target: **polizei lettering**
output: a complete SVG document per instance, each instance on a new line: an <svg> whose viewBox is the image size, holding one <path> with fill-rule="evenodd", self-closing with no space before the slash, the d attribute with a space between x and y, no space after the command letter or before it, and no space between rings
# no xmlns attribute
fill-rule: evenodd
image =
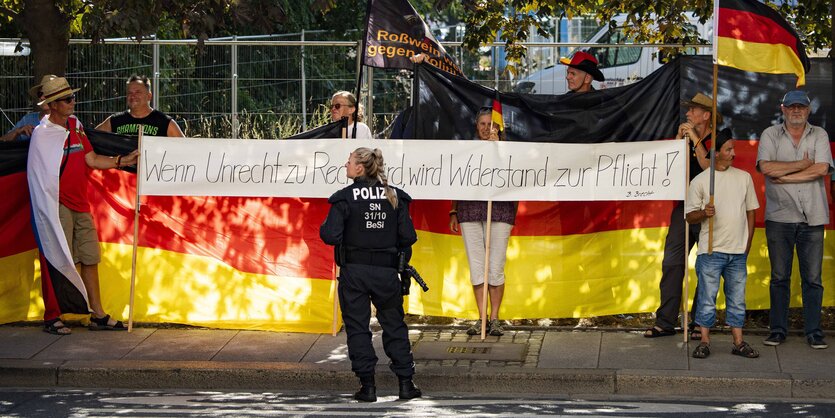
<svg viewBox="0 0 835 418"><path fill-rule="evenodd" d="M359 196L363 200L379 200L386 199L385 187L364 187L362 188L357 188L353 189L353 199L356 201Z"/></svg>

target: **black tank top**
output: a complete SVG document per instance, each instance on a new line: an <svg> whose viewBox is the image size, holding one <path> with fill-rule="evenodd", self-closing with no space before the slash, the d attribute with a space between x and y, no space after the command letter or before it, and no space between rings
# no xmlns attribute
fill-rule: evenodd
<svg viewBox="0 0 835 418"><path fill-rule="evenodd" d="M110 119L112 132L119 134L137 136L139 132L139 128L140 124L144 126L143 134L153 136L167 136L167 129L172 118L159 111L154 109L150 114L143 118L135 118L127 111L115 114Z"/></svg>

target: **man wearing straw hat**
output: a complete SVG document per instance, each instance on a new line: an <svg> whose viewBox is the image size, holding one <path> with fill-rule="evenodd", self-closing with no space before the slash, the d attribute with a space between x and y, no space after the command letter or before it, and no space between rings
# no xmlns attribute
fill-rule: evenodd
<svg viewBox="0 0 835 418"><path fill-rule="evenodd" d="M33 129L39 124L41 119L48 113L48 107L45 105L38 105L39 111L28 113L15 124L14 128L1 137L0 141L10 141L14 140L21 141L26 141L30 140ZM29 96L36 102L43 101L41 89L42 85L49 80L57 76L50 74L42 77L41 82L36 85L31 87L28 91Z"/></svg>
<svg viewBox="0 0 835 418"><path fill-rule="evenodd" d="M671 214L668 232L666 237L662 265L662 277L660 283L660 305L656 312L655 326L645 331L644 337L651 338L674 335L681 304L682 290L685 273L685 257L698 239L700 230L698 224L690 225L689 234L685 234L684 202L677 202ZM690 147L689 182L704 170L709 168L710 163L706 143L710 138L712 130L712 111L713 101L711 97L698 92L690 101L681 101L681 105L687 107L686 121L679 126L677 138L688 138ZM692 338L701 338L700 332L691 326ZM722 114L717 114L717 126L722 124ZM685 235L689 235L687 248L684 247ZM696 307L696 295L692 304Z"/></svg>
<svg viewBox="0 0 835 418"><path fill-rule="evenodd" d="M72 89L65 78L56 77L46 81L41 88L43 98L37 105L48 105L49 115L33 130L27 165L27 176L29 183L35 233L40 251L44 305L44 331L56 335L64 335L72 332L61 320L60 315L67 313L91 314L90 330L126 330L123 324L107 315L102 306L99 287L98 266L100 259L99 245L88 199L88 183L89 169L109 169L137 163L138 150L124 156L110 157L97 155L87 138L82 124L73 114L77 89Z"/></svg>
<svg viewBox="0 0 835 418"><path fill-rule="evenodd" d="M154 136L184 137L182 130L172 118L164 113L151 107L150 103L152 98L151 87L151 82L145 75L132 75L127 82L127 90L126 99L129 110L112 115L95 128L99 130L121 134L138 136L140 125L144 127L143 134Z"/></svg>

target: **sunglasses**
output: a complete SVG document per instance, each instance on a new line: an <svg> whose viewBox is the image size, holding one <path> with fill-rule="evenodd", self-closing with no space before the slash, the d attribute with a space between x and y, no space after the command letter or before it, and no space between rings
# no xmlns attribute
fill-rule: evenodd
<svg viewBox="0 0 835 418"><path fill-rule="evenodd" d="M59 99L56 99L56 101L60 101L68 104L74 101L75 101L76 97L75 95L72 95L67 97Z"/></svg>
<svg viewBox="0 0 835 418"><path fill-rule="evenodd" d="M348 104L342 105L344 104L336 103L335 103L330 106L331 109L340 110L342 106L347 107L353 107L352 105Z"/></svg>

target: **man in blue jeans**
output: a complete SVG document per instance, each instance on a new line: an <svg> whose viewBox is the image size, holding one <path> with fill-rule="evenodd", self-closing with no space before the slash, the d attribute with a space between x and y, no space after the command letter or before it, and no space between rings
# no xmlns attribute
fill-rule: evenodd
<svg viewBox="0 0 835 418"><path fill-rule="evenodd" d="M692 180L685 205L686 221L691 224L701 224L696 265L698 280L698 293L695 311L695 323L701 327L701 341L693 353L694 358L705 358L710 355L710 329L716 321L716 301L721 277L724 281L724 290L726 302L726 322L731 328L733 339L732 354L750 358L757 358L760 354L742 339L742 332L745 316L745 292L747 277L747 259L754 232L755 211L759 206L751 176L745 171L731 166L735 156L734 145L730 130L726 129L716 134L715 177L713 192L713 204L711 200L710 171L704 171ZM709 243L709 221L714 219L713 238Z"/></svg>
<svg viewBox="0 0 835 418"><path fill-rule="evenodd" d="M824 226L829 223L829 211L826 190L826 178L833 170L833 162L828 135L824 129L808 123L811 101L806 92L795 90L787 92L780 103L785 122L766 128L760 139L757 158L757 168L765 175L766 197L766 235L771 269L770 294L770 335L763 343L774 347L785 341L788 328L788 313L790 302L790 288L793 257L796 247L800 273L806 340L813 349L827 349L820 323L823 289L821 278L823 252Z"/></svg>

